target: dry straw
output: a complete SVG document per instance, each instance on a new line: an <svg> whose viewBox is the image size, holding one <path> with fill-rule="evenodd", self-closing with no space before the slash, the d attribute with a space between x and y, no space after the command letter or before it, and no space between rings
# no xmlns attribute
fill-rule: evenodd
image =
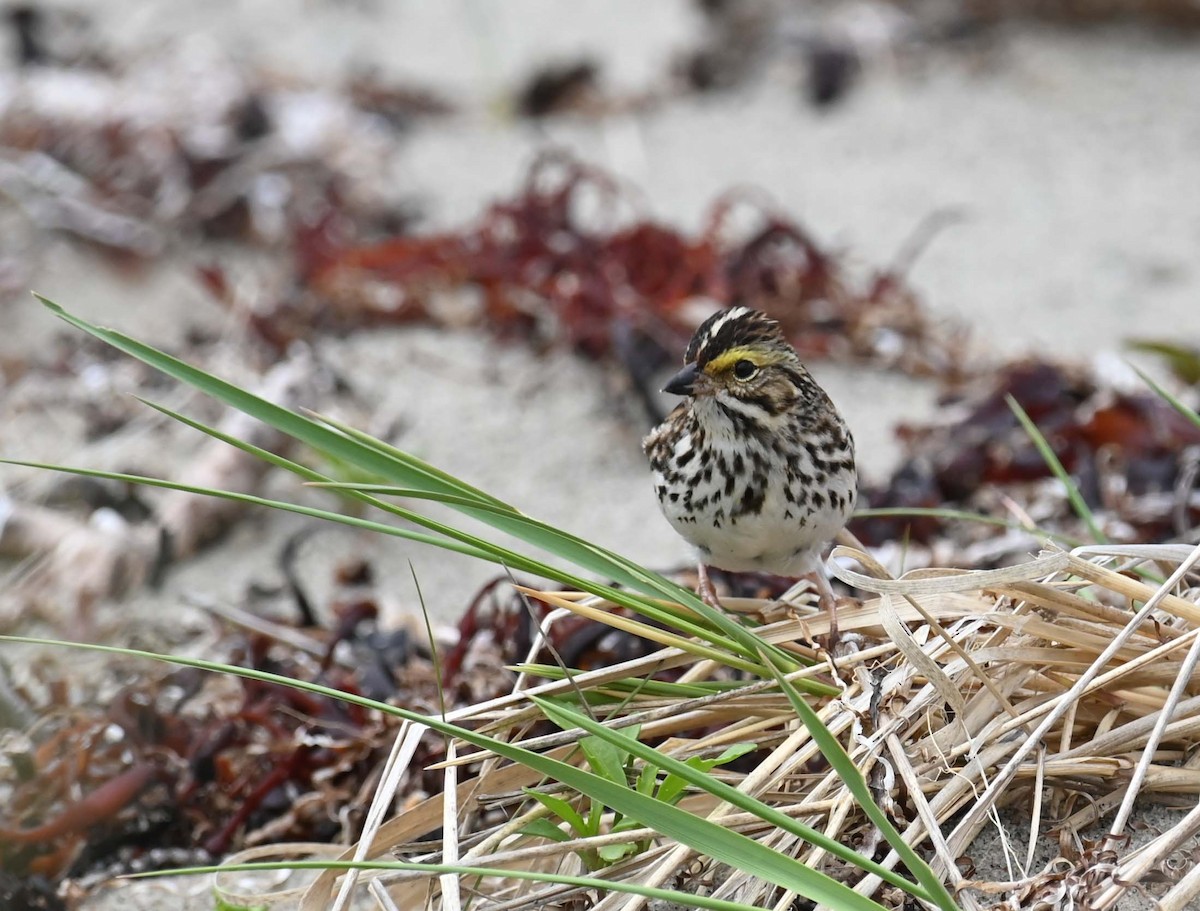
<svg viewBox="0 0 1200 911"><path fill-rule="evenodd" d="M842 580L878 596L840 614L842 628L862 635L862 649L833 661L807 644L825 631L823 619L793 615L758 628L762 637L818 662L792 676L835 680L842 694L819 702L819 716L841 740L906 838L953 888L963 909L1113 908L1144 879L1167 883L1161 907L1185 910L1200 892L1200 878L1177 860L1200 830L1200 810L1195 809L1137 850L1125 836L1132 808L1155 802L1194 807L1200 794L1200 697L1191 681L1200 646L1198 590L1188 586L1200 547L1164 546L1098 546L1047 552L1023 565L995 571L922 571L893 581L859 548L839 547L831 567ZM658 839L648 830L556 843L518 833L546 809L524 798L523 788L548 787L534 771L466 747L443 765L451 804L434 795L384 821L422 729L406 724L377 798L375 820L346 858L448 861L455 850L462 864L564 873L582 873L578 858L583 849L645 837L652 847L600 875L648 885L689 888L763 908L789 909L794 896L738 871L709 869L689 848ZM713 770L736 787L864 852L882 840L771 680L688 701L620 691L626 699L607 724L641 724L641 736L675 758L713 755L734 742L755 742L764 758L746 773ZM527 697L585 690L618 693L613 684L681 667L684 681L729 680L728 667L671 644L650 657L548 683L521 675L511 696L447 713L447 719L578 763L577 732L530 737L530 728L540 716ZM369 874L374 894L398 907L525 909L585 906L612 911L645 907L644 898L616 893L582 895L568 886L516 880L459 880L460 897L447 892L448 881L405 874ZM845 879L855 890L887 904L901 899L879 880L707 794L689 794L681 806ZM1029 832L1000 834L1029 844L1027 855L1010 857L1011 876L1003 882L974 879L962 860L981 831L1017 814L1027 814ZM557 608L549 621L574 611L630 628L593 597L549 592L535 595ZM356 874L330 870L319 874L300 902L303 909L329 909L339 876L345 901ZM479 825L499 805L510 810L505 822ZM1057 860L1040 870L1031 867L1037 849ZM1102 817L1109 821L1101 837L1084 837ZM767 610L767 603L738 601L731 608ZM851 572L840 563L855 559L867 572ZM897 867L894 851L883 866Z"/></svg>

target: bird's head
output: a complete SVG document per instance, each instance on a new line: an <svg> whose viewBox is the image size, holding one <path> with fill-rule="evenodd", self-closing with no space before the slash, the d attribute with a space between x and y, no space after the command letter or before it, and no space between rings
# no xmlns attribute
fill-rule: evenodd
<svg viewBox="0 0 1200 911"><path fill-rule="evenodd" d="M760 426L772 426L779 416L792 410L813 386L807 371L775 321L759 311L742 306L736 306L712 315L698 328L689 345L685 357L686 365L664 387L664 392L694 397L697 407L715 407L735 422L738 415Z"/></svg>

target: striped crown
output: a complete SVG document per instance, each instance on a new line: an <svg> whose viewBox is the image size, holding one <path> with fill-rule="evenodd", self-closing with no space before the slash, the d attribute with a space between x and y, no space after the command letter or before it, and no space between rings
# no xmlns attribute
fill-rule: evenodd
<svg viewBox="0 0 1200 911"><path fill-rule="evenodd" d="M685 354L685 362L694 363L702 369L707 363L725 352L737 348L779 349L788 352L794 352L780 329L778 322L759 311L743 306L735 306L711 315L695 332Z"/></svg>

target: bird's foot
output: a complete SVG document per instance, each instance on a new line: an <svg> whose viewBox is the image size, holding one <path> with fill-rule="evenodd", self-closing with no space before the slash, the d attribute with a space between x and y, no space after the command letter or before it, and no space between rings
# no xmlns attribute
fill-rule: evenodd
<svg viewBox="0 0 1200 911"><path fill-rule="evenodd" d="M818 606L821 611L827 613L829 620L829 626L825 647L829 654L835 659L843 653L842 644L842 637L839 629L837 609L838 601L826 576L822 570L810 574L819 593Z"/></svg>
<svg viewBox="0 0 1200 911"><path fill-rule="evenodd" d="M702 563L698 567L698 586L697 593L705 604L716 609L723 609L722 605L719 599L716 591L709 577L706 566Z"/></svg>

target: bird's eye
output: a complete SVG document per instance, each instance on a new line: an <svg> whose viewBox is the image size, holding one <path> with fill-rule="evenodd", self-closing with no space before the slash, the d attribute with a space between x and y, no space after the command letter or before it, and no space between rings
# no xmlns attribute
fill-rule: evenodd
<svg viewBox="0 0 1200 911"><path fill-rule="evenodd" d="M738 379L745 380L750 378L757 372L758 368L751 360L742 359L736 362L733 369L734 374Z"/></svg>

